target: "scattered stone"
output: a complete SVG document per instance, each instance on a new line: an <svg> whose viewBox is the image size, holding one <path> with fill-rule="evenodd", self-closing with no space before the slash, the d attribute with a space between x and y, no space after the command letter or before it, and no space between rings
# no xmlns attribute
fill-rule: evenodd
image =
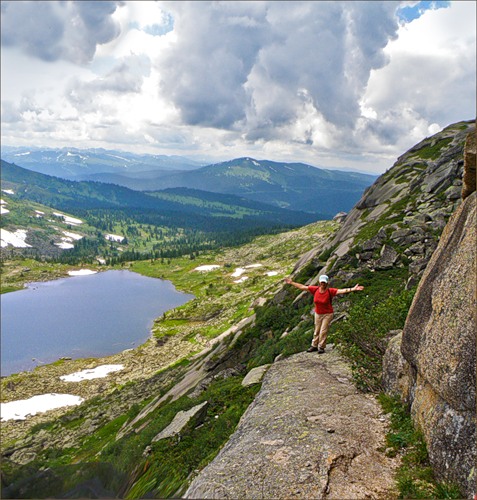
<svg viewBox="0 0 477 500"><path fill-rule="evenodd" d="M254 368L248 372L242 382L242 386L244 387L258 383L260 383L264 375L268 369L272 365L267 364L259 367Z"/></svg>
<svg viewBox="0 0 477 500"><path fill-rule="evenodd" d="M445 192L447 199L452 200L457 200L461 198L462 190L461 186L450 186Z"/></svg>
<svg viewBox="0 0 477 500"><path fill-rule="evenodd" d="M143 457L145 458L149 456L152 452L152 448L151 446L147 446L144 451L143 453Z"/></svg>
<svg viewBox="0 0 477 500"><path fill-rule="evenodd" d="M208 404L207 400L199 405L195 406L187 411L182 411L178 412L171 423L162 431L153 438L152 442L156 442L163 439L179 434L185 426L192 422L198 425L203 421L206 415Z"/></svg>
<svg viewBox="0 0 477 500"><path fill-rule="evenodd" d="M339 223L342 223L346 217L347 215L347 213L345 212L338 212L333 218L333 220Z"/></svg>
<svg viewBox="0 0 477 500"><path fill-rule="evenodd" d="M411 262L409 266L409 270L410 274L420 275L425 269L429 261L430 260L425 258L415 261Z"/></svg>
<svg viewBox="0 0 477 500"><path fill-rule="evenodd" d="M397 261L399 257L399 255L396 250L392 247L388 245L383 245L380 254L380 258L376 261L375 266L376 269L389 269L393 267Z"/></svg>

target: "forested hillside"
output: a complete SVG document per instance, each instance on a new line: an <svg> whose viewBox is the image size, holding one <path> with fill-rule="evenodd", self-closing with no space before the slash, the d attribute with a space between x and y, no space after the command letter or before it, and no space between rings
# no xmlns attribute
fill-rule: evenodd
<svg viewBox="0 0 477 500"><path fill-rule="evenodd" d="M15 208L2 217L2 228L11 232L20 230L26 232L25 246L20 250L8 245L3 251L13 255L23 254L55 257L68 262L99 257L112 261L145 258L167 258L196 252L224 245L239 244L249 240L252 236L304 225L319 219L320 215L283 209L232 195L225 195L180 188L151 193L144 193L111 184L70 181L28 170L2 160L2 187L10 192L4 194L6 203ZM82 227L86 229L74 243L74 247L60 254L56 245L58 238L48 246L52 233L46 218L40 215L57 210L64 211L85 223ZM108 233L114 235L106 245L105 237ZM122 253L118 251L117 242L122 244Z"/></svg>
<svg viewBox="0 0 477 500"><path fill-rule="evenodd" d="M88 400L77 408L34 417L21 428L7 421L2 445L4 493L7 498L78 497L162 498L183 496L193 478L225 447L240 419L261 386L241 384L252 369L278 363L296 353L306 350L312 337L311 297L284 284L283 277L291 274L296 282L314 284L321 273L329 273L334 287L347 287L359 282L366 290L345 295L335 301L335 319L328 338L340 354L347 358L356 387L371 398L382 390L382 359L389 341L404 325L416 289L448 220L461 203L464 143L469 131L475 133L474 122L459 122L426 139L404 154L365 194L343 222L316 223L286 234L258 238L247 246L201 254L194 263L187 259L175 259L169 264L147 261L130 263L130 269L150 276L171 279L179 289L191 291L197 298L156 320L151 341L141 347L106 359L82 361L63 361L2 381L3 397L10 400L46 391L66 391L82 395ZM406 498L463 498L463 485L441 483L433 472L423 435L414 430L405 409L394 399L380 396L391 427L385 444L374 451L404 457L398 478L399 495ZM332 455L319 441L301 449L318 473L344 472L354 459ZM103 380L77 384L61 382L60 375L109 362L122 362L125 368ZM177 433L164 437L163 432L176 417L200 406L204 409L199 419L191 421ZM346 443L351 438L329 426L319 431ZM238 270L247 272L248 281L236 280ZM353 412L337 416L330 408L333 418L347 420ZM286 455L271 454L264 459L283 460ZM261 426L246 429L259 438ZM295 471L298 491L303 470ZM196 271L199 264L208 267L206 272ZM279 388L287 396L288 383ZM308 425L320 425L306 416Z"/></svg>
<svg viewBox="0 0 477 500"><path fill-rule="evenodd" d="M279 207L319 214L323 218L330 218L340 211L348 211L359 200L364 190L375 180L376 176L358 173L322 169L300 163L283 163L264 160L258 161L252 158L239 158L230 161L206 166L189 172L176 172L142 180L116 175L108 179L119 184L143 190L162 189L170 187L185 187L241 196L249 199ZM102 176L103 181L109 177Z"/></svg>

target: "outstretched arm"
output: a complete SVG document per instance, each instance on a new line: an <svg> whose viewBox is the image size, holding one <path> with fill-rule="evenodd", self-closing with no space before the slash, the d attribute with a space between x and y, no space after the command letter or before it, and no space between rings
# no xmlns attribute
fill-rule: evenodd
<svg viewBox="0 0 477 500"><path fill-rule="evenodd" d="M294 282L289 278L285 278L285 282L303 291L308 291L308 286L298 283Z"/></svg>
<svg viewBox="0 0 477 500"><path fill-rule="evenodd" d="M337 295L347 294L348 293L356 291L361 291L365 288L357 283L354 287L348 288L338 289L337 291Z"/></svg>

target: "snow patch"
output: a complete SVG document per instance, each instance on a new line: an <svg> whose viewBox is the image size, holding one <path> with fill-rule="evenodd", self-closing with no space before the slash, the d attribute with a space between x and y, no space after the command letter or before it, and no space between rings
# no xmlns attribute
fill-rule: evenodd
<svg viewBox="0 0 477 500"><path fill-rule="evenodd" d="M9 189L2 189L2 192L12 195L14 195L15 194L13 190Z"/></svg>
<svg viewBox="0 0 477 500"><path fill-rule="evenodd" d="M56 216L56 217L63 218L65 223L70 224L76 225L84 223L83 222L83 221L66 215L61 213L55 212L52 214Z"/></svg>
<svg viewBox="0 0 477 500"><path fill-rule="evenodd" d="M5 205L8 203L5 200L1 199L0 200L0 215L6 214L10 212L10 210L9 210L2 205Z"/></svg>
<svg viewBox="0 0 477 500"><path fill-rule="evenodd" d="M68 382L79 382L83 380L88 380L106 377L110 372L120 371L124 369L124 365L102 365L93 369L89 369L78 372L73 373L68 375L60 376L60 380Z"/></svg>
<svg viewBox="0 0 477 500"><path fill-rule="evenodd" d="M111 234L106 234L104 238L110 241L119 242L119 243L123 242L125 238L123 236Z"/></svg>
<svg viewBox="0 0 477 500"><path fill-rule="evenodd" d="M79 240L83 238L83 235L82 235L75 233L64 231L63 230L63 234L68 238L75 240Z"/></svg>
<svg viewBox="0 0 477 500"><path fill-rule="evenodd" d="M32 246L25 242L27 235L27 231L19 229L15 231L15 233L2 229L0 229L0 243L1 247L6 247L9 245L19 248L23 248L30 247Z"/></svg>
<svg viewBox="0 0 477 500"><path fill-rule="evenodd" d="M266 275L271 277L272 276L277 276L278 274L278 272L276 271L269 271L271 272L267 272Z"/></svg>
<svg viewBox="0 0 477 500"><path fill-rule="evenodd" d="M68 271L68 275L73 276L82 276L96 274L97 272L97 271L86 269L79 269L81 270L76 270Z"/></svg>
<svg viewBox="0 0 477 500"><path fill-rule="evenodd" d="M211 271L217 269L221 267L220 265L203 265L194 269L194 271L204 272Z"/></svg>
<svg viewBox="0 0 477 500"><path fill-rule="evenodd" d="M246 269L242 268L236 268L234 273L230 276L235 277L240 277L245 271L246 273Z"/></svg>
<svg viewBox="0 0 477 500"><path fill-rule="evenodd" d="M246 269L249 269L262 267L264 266L261 264L253 264L245 266Z"/></svg>
<svg viewBox="0 0 477 500"><path fill-rule="evenodd" d="M106 154L106 156L111 156L109 157L117 158L123 160L127 162L131 162L132 161L128 159L120 156L110 154Z"/></svg>
<svg viewBox="0 0 477 500"><path fill-rule="evenodd" d="M244 276L242 277L238 280L236 280L233 282L238 284L243 282L249 279L247 276Z"/></svg>
<svg viewBox="0 0 477 500"><path fill-rule="evenodd" d="M59 243L55 243L55 246L60 247L58 248L66 250L69 249L73 249L74 247L74 245L73 244L66 241L63 241Z"/></svg>
<svg viewBox="0 0 477 500"><path fill-rule="evenodd" d="M85 400L79 396L51 393L42 395L34 396L26 400L19 400L6 403L0 403L0 412L2 421L11 420L25 420L28 416L32 416L50 410L68 406L75 406L80 404Z"/></svg>

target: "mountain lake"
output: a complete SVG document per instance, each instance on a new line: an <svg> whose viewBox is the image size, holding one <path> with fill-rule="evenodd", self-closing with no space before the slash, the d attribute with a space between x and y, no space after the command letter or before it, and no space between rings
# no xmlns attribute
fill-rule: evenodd
<svg viewBox="0 0 477 500"><path fill-rule="evenodd" d="M164 312L179 306L192 299L193 295L177 291L171 282L143 276L129 271L107 271L93 274L70 277L47 282L29 283L26 289L1 295L1 377L22 371L30 370L39 365L53 362L63 357L78 358L107 356L138 346L149 338L154 319L160 317Z"/></svg>

